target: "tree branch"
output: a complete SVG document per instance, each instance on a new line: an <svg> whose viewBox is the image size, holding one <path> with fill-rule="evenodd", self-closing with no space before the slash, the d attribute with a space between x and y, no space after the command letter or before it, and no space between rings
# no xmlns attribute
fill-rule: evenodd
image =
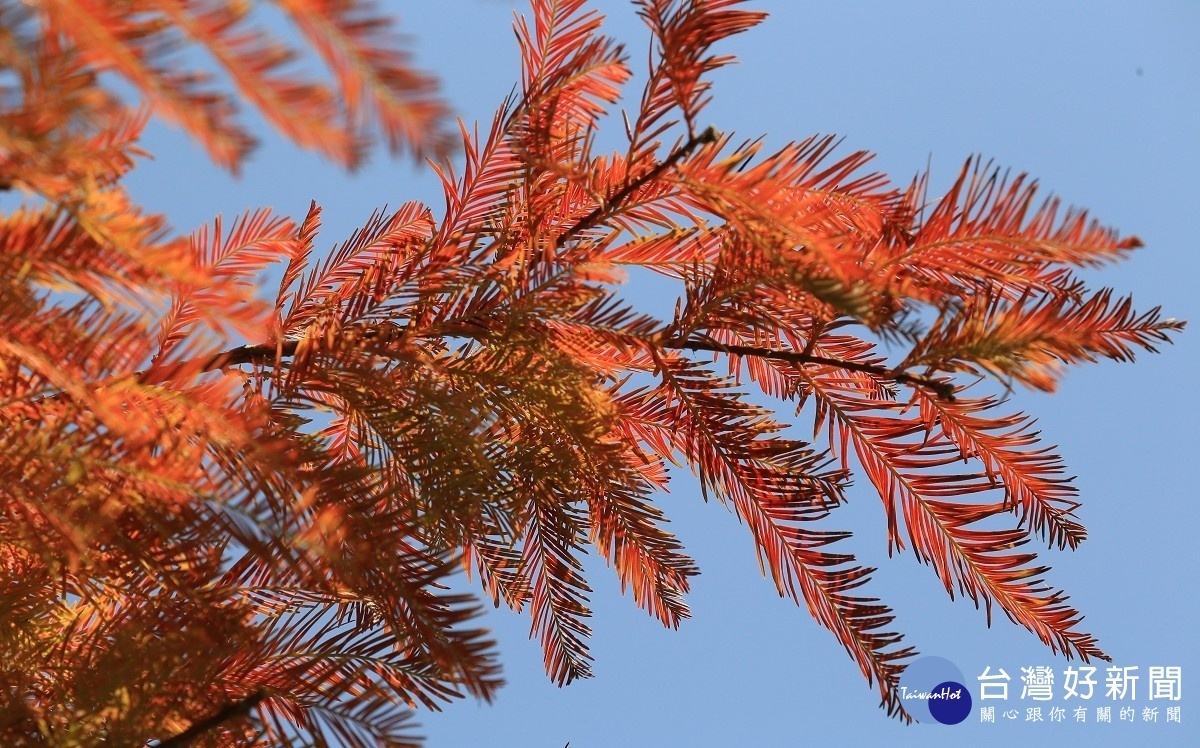
<svg viewBox="0 0 1200 748"><path fill-rule="evenodd" d="M664 160L643 174L632 180L559 236L555 247L560 248L579 234L597 225L605 216L608 211L619 206L638 189L660 177L664 172L673 167L702 145L714 143L718 140L717 130L710 126L699 134L692 137Z"/></svg>
<svg viewBox="0 0 1200 748"><path fill-rule="evenodd" d="M906 385L930 389L941 399L952 402L955 396L955 387L951 382L909 372L873 365L814 355L802 352L732 344L724 344L713 341L692 339L684 340L671 338L661 341L661 346L681 350L706 351L784 361L797 364L821 364L880 376Z"/></svg>
<svg viewBox="0 0 1200 748"><path fill-rule="evenodd" d="M203 373L227 367L251 363L263 363L274 360L277 355L281 358L287 358L295 355L300 340L286 340L277 345L261 345L241 346L213 355L202 361L191 359L168 365L156 366L137 372L133 376L139 384L160 384L172 380L187 371Z"/></svg>
<svg viewBox="0 0 1200 748"><path fill-rule="evenodd" d="M157 743L157 748L184 748L206 733L228 722L245 716L256 706L266 698L268 694L263 691L258 691L243 699L227 704L211 716L194 723L181 733Z"/></svg>
<svg viewBox="0 0 1200 748"><path fill-rule="evenodd" d="M755 357L798 364L820 364L874 375L914 387L922 387L932 391L941 399L954 402L956 388L951 382L898 369L815 355L805 352L732 344L724 344L712 340L665 338L654 342L664 348L679 350L704 351ZM282 359L294 355L299 341L289 340L277 345L242 346L214 355L197 367L195 361L186 361L172 366L155 368L135 374L141 384L156 384L168 381L184 369L205 372L229 366L273 361L277 355ZM360 330L356 333L363 338L377 337L374 330Z"/></svg>
<svg viewBox="0 0 1200 748"><path fill-rule="evenodd" d="M951 382L898 369L815 355L805 352L723 343L702 339L661 338L650 342L662 347L677 350L704 351L783 361L795 364L820 364L870 374L895 381L909 386L929 389L946 402L954 402L956 388ZM187 373L204 373L227 367L253 363L266 364L294 356L299 346L300 340L285 340L276 345L268 344L241 346L211 356L203 360L192 359L165 366L156 366L129 375L140 384L149 385L163 384ZM353 332L361 339L386 337L391 332L373 328L353 328ZM128 377L114 377L105 383L120 381ZM44 399L61 398L62 392Z"/></svg>

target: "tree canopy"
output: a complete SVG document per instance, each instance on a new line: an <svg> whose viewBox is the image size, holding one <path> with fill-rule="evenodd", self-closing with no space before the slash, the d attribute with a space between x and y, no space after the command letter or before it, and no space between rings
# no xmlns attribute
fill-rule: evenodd
<svg viewBox="0 0 1200 748"><path fill-rule="evenodd" d="M608 563L636 604L671 628L690 616L685 597L698 570L654 501L675 467L687 468L749 527L763 574L837 637L890 714L907 719L896 686L915 649L903 641L866 568L836 545L850 533L828 528L853 472L876 489L885 507L888 542L927 563L945 589L1028 629L1053 651L1084 659L1107 658L1028 545L1075 548L1084 538L1077 493L1055 448L1042 443L1028 415L1005 408L1012 386L1051 391L1068 365L1156 350L1184 325L1081 280L1078 270L1119 261L1142 243L1040 194L1032 181L971 158L946 194L930 195L927 174L902 187L867 169L869 153L838 154L833 137L813 137L770 151L761 140L739 141L705 120L709 74L732 59L712 48L764 18L738 0L637 0L652 39L643 90L627 92L634 56L603 32L601 16L583 0L538 0L516 26L522 79L487 127L452 126L431 77L414 69L391 21L360 0L279 0L308 51L276 38L250 4L208 0L45 0L29 5L0 1L0 64L6 72L0 121L0 184L26 201L0 215L0 699L0 734L12 745L413 745L412 712L466 694L490 700L502 683L494 645L474 620L484 601L528 612L551 679L562 685L590 675L588 586L580 559L590 547ZM444 186L445 204L383 210L325 256L319 253L321 208L313 203L298 221L265 208L179 236L132 200L121 183L140 158L139 135L151 115L177 122L221 165L235 172L254 143L236 114L239 99L252 104L282 136L353 168L374 136L428 160ZM650 317L621 292L627 270L659 272L679 291L671 319ZM447 591L444 582L460 568L480 583L481 597ZM302 77L300 57L325 64L326 76ZM604 153L596 143L614 131L624 146ZM141 96L134 104L113 91L116 78ZM214 76L183 62L202 51ZM812 440L800 440L790 425L812 425ZM270 269L283 268L277 289L263 283Z"/></svg>

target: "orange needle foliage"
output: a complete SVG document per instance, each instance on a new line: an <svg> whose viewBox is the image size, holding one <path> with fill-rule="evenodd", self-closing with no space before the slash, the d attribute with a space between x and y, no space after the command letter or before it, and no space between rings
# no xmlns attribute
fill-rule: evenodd
<svg viewBox="0 0 1200 748"><path fill-rule="evenodd" d="M176 68L172 54L189 41L206 50L242 93L291 139L351 166L375 126L390 144L436 155L447 147L428 78L410 69L384 18L360 0L279 2L332 73L337 92L284 71L294 53L253 25L248 4L206 0L43 0L25 5L0 1L0 62L4 67L0 183L31 198L0 217L0 730L5 745L412 745L409 707L433 708L462 693L489 699L501 683L491 641L470 623L480 603L442 584L463 566L495 603L528 610L553 681L588 677L588 586L579 557L594 546L639 606L673 628L689 615L685 597L696 570L654 502L672 464L689 466L705 491L747 523L765 575L837 636L890 713L904 717L897 680L915 650L902 644L888 607L861 591L872 573L835 547L848 533L826 528L856 463L885 504L890 542L928 563L949 593L997 610L1067 656L1106 657L1028 547L1036 541L1073 549L1084 538L1074 486L1028 416L1003 410L1008 382L1051 390L1065 365L1152 350L1183 325L1082 284L1073 270L1117 260L1140 244L1037 195L1033 184L970 160L945 196L928 196L923 177L903 190L865 169L867 153L835 157L830 138L811 138L772 152L701 127L709 72L728 61L710 47L762 20L735 0L639 0L654 41L644 93L625 119L626 149L597 153L599 128L632 74L626 57L582 0L538 0L518 26L522 83L482 136L462 127L460 166L437 160L447 202L439 214L415 202L374 218L322 260L313 258L321 211L314 204L300 223L259 210L180 238L132 204L120 185L149 112L179 121L225 166L236 167L252 141L233 119L233 100L203 75ZM641 314L618 294L625 267L643 267L674 279L681 295L670 321ZM763 403L775 399L813 420L816 444L796 439ZM101 71L121 75L146 97L136 113L98 84ZM278 262L286 268L275 299L262 297L260 272Z"/></svg>

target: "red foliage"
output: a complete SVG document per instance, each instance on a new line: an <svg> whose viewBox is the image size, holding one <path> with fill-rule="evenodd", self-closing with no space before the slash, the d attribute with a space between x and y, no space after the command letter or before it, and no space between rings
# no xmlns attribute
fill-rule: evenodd
<svg viewBox="0 0 1200 748"><path fill-rule="evenodd" d="M764 575L838 637L891 713L904 716L897 680L914 650L901 644L889 607L861 592L873 572L834 547L850 533L826 529L856 463L885 503L889 540L931 566L948 592L1000 610L1066 656L1105 657L1028 546L1034 541L1073 548L1084 539L1076 492L1058 455L988 385L1052 388L1065 365L1152 350L1183 325L1084 285L1073 269L1115 260L1140 245L1049 199L1038 204L1034 184L970 160L948 194L931 200L922 177L903 190L865 169L867 153L835 157L832 139L813 138L770 153L699 126L709 91L704 76L728 61L711 47L762 20L736 0L639 0L654 39L645 91L627 121L625 153L595 153L596 132L632 74L623 53L582 0L534 0L532 19L518 21L522 84L481 139L462 127L462 166L437 161L447 200L441 216L414 202L375 217L322 261L312 259L321 213L314 204L300 224L261 210L178 239L130 203L121 186L149 111L180 121L223 166L237 167L252 140L235 122L233 100L202 75L176 70L172 56L188 39L207 50L239 89L290 139L353 166L373 125L391 145L437 155L447 148L429 78L411 69L386 20L364 2L280 2L335 78L338 93L285 72L294 53L253 25L247 6L212 0L43 0L30 12L3 3L0 61L14 77L0 131L0 183L35 200L0 217L0 691L6 706L0 732L9 743L213 744L411 744L406 706L432 708L463 692L490 699L500 682L491 643L470 622L479 603L442 585L461 563L495 603L529 611L551 678L561 684L590 675L588 591L579 557L592 544L640 606L672 628L690 615L684 598L697 571L654 502L673 465L685 465L750 528ZM618 294L625 266L648 268L676 280L681 296L669 322L642 315ZM815 445L789 436L765 401L788 401L814 420ZM146 110L133 113L97 84L104 70L122 75L146 96ZM262 269L287 264L276 299L259 298Z"/></svg>

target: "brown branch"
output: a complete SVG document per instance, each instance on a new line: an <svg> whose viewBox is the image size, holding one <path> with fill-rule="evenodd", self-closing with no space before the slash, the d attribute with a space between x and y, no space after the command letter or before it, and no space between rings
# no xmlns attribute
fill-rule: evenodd
<svg viewBox="0 0 1200 748"><path fill-rule="evenodd" d="M263 691L258 691L243 699L227 704L211 716L194 723L181 733L158 743L156 748L184 748L206 733L228 722L245 716L269 695Z"/></svg>
<svg viewBox="0 0 1200 748"><path fill-rule="evenodd" d="M659 342L663 347L681 350L706 351L784 361L797 364L821 364L879 376L910 386L930 389L941 399L951 402L955 399L955 386L950 382L896 369L815 355L802 352L732 344L724 344L713 341L689 339L685 340L670 338Z"/></svg>
<svg viewBox="0 0 1200 748"><path fill-rule="evenodd" d="M235 366L250 363L263 363L274 360L277 355L281 358L294 356L300 340L287 340L278 345L264 345L242 346L213 355L202 361L191 359L168 365L155 366L132 375L139 384L160 384L171 380L186 372L209 372L229 366Z"/></svg>
<svg viewBox="0 0 1200 748"><path fill-rule="evenodd" d="M281 357L290 357L295 354L299 341L284 341L280 346L268 345L243 346L225 351L202 359L190 359L167 365L153 365L149 368L125 375L112 376L94 384L97 389L123 382L131 381L144 385L159 385L188 374L203 373L212 371L228 366L235 366L250 363L265 363L274 361L277 354ZM60 401L67 396L67 391L59 391L33 400L31 404L35 406L48 402Z"/></svg>
<svg viewBox="0 0 1200 748"><path fill-rule="evenodd" d="M820 364L870 374L911 386L929 389L946 402L954 402L956 388L951 382L898 369L815 355L805 352L722 343L704 339L659 338L649 341L659 346L676 350L704 351L755 357L798 364ZM267 364L296 355L300 340L285 340L276 345L266 344L237 347L211 356L204 360L191 359L168 365L157 366L126 376L114 377L99 384L103 386L131 378L140 384L149 385L163 384L185 374L205 373L226 367L248 364ZM362 339L391 337L393 331L380 328L355 327L351 329L354 335ZM42 399L51 400L64 396L61 392Z"/></svg>
<svg viewBox="0 0 1200 748"><path fill-rule="evenodd" d="M664 160L643 174L633 179L559 236L555 247L560 248L580 233L597 225L605 216L607 212L620 206L627 198L644 185L655 180L689 155L700 146L717 142L718 134L714 128L708 127L698 135L692 137Z"/></svg>
<svg viewBox="0 0 1200 748"><path fill-rule="evenodd" d="M295 355L302 341L294 339L272 344L246 345L231 349L203 358L188 359L169 364L152 364L149 368L128 374L109 377L94 385L99 388L127 381L132 381L142 385L159 385L187 375L210 372L226 367L248 364L270 364ZM347 330L361 339L373 339L388 340L393 338L399 328L392 324L386 323L377 327L357 326ZM32 401L34 405L44 402L62 399L68 393L61 391Z"/></svg>
<svg viewBox="0 0 1200 748"><path fill-rule="evenodd" d="M942 399L953 403L955 396L955 387L951 382L898 369L815 355L805 352L722 343L709 340L665 338L654 342L663 347L679 350L706 351L784 361L796 364L821 364L879 376L907 385L931 390ZM298 341L285 341L280 346L264 345L239 347L213 356L199 367L199 371L211 371L223 367L274 360L275 356L288 357L294 355ZM195 366L195 362L183 362L174 366L143 372L137 375L142 384L152 384L168 381L174 372ZM371 330L356 332L364 338L374 337Z"/></svg>

